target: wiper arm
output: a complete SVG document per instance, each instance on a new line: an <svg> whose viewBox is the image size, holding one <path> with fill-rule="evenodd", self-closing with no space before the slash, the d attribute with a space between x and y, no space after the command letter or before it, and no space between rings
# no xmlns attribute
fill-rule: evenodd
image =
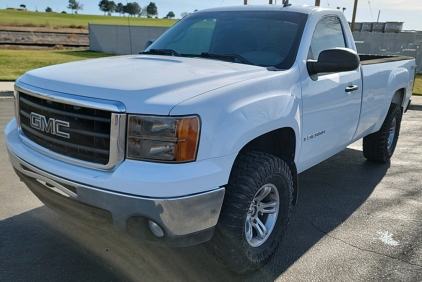
<svg viewBox="0 0 422 282"><path fill-rule="evenodd" d="M181 57L181 54L176 51L177 50L171 49L150 49L150 50L146 52L142 52L139 54L151 54L166 55L170 55L174 56Z"/></svg>
<svg viewBox="0 0 422 282"><path fill-rule="evenodd" d="M245 64L247 64L254 65L254 64L240 55L236 54L216 54L204 52L202 54L201 52L201 57L207 58L226 59L231 59L234 63L236 59L241 62Z"/></svg>

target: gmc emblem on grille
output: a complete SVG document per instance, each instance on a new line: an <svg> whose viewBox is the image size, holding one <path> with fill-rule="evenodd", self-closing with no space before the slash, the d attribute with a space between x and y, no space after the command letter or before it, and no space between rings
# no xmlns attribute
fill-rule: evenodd
<svg viewBox="0 0 422 282"><path fill-rule="evenodd" d="M51 118L49 118L47 122L47 120L45 116L32 112L30 114L30 124L32 128L61 137L70 139L70 134L65 132L61 131L61 127L69 127L69 122L67 122Z"/></svg>

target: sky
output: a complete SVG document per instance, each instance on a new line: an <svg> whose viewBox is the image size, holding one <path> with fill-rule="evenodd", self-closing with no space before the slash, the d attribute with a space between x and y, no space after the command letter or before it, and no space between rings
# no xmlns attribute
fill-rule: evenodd
<svg viewBox="0 0 422 282"><path fill-rule="evenodd" d="M356 22L376 22L380 11L379 22L404 22L403 30L422 30L422 0L359 0L356 18ZM160 19L165 16L169 11L173 11L177 18L180 18L180 14L184 12L192 12L196 9L200 10L213 7L239 5L243 5L243 0L153 0L157 6ZM66 8L68 4L68 0L0 0L0 9L4 9L8 7L18 8L20 4L25 4L28 10L33 11L44 11L46 7L51 7L54 12L71 11ZM352 20L353 5L355 0L320 0L321 7L328 8L346 7L345 14L348 21ZM76 0L84 5L84 9L78 13L83 14L101 15L104 13L99 10L98 4L101 0ZM289 0L292 5L314 5L316 0ZM248 0L248 4L253 5L261 5L268 4L270 0ZM127 2L136 2L142 7L147 6L152 0L129 0ZM116 4L120 2L126 4L126 0L114 0ZM277 5L281 5L282 0L273 0Z"/></svg>

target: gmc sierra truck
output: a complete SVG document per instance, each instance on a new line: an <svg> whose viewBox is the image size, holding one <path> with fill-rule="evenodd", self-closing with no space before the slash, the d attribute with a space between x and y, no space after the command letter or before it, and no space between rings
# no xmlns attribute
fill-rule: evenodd
<svg viewBox="0 0 422 282"><path fill-rule="evenodd" d="M17 80L15 86L15 117L4 129L11 163L19 177L39 199L49 207L96 226L111 226L143 239L172 246L188 246L208 241L217 260L231 271L244 272L256 269L268 262L278 247L288 222L289 215L298 195L298 174L341 151L357 140L363 138L363 155L372 162L389 162L397 144L402 116L409 106L415 75L415 60L411 57L358 55L348 23L341 11L318 8L287 5L223 7L195 12L181 20L138 55L120 56L69 63L29 71Z"/></svg>

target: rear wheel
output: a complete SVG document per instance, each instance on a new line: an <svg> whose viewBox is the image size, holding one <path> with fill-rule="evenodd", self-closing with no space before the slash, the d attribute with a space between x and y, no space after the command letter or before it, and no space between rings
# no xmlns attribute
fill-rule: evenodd
<svg viewBox="0 0 422 282"><path fill-rule="evenodd" d="M257 269L266 264L276 252L287 225L292 205L293 184L291 172L287 164L279 158L268 154L257 152L248 152L239 156L236 161L226 189L226 193L220 217L211 244L216 258L225 267L235 272L243 273Z"/></svg>
<svg viewBox="0 0 422 282"><path fill-rule="evenodd" d="M389 161L393 154L397 144L400 129L402 114L400 106L396 104L391 104L389 110L382 126L380 130L363 138L363 151L364 157L371 161L385 163Z"/></svg>

